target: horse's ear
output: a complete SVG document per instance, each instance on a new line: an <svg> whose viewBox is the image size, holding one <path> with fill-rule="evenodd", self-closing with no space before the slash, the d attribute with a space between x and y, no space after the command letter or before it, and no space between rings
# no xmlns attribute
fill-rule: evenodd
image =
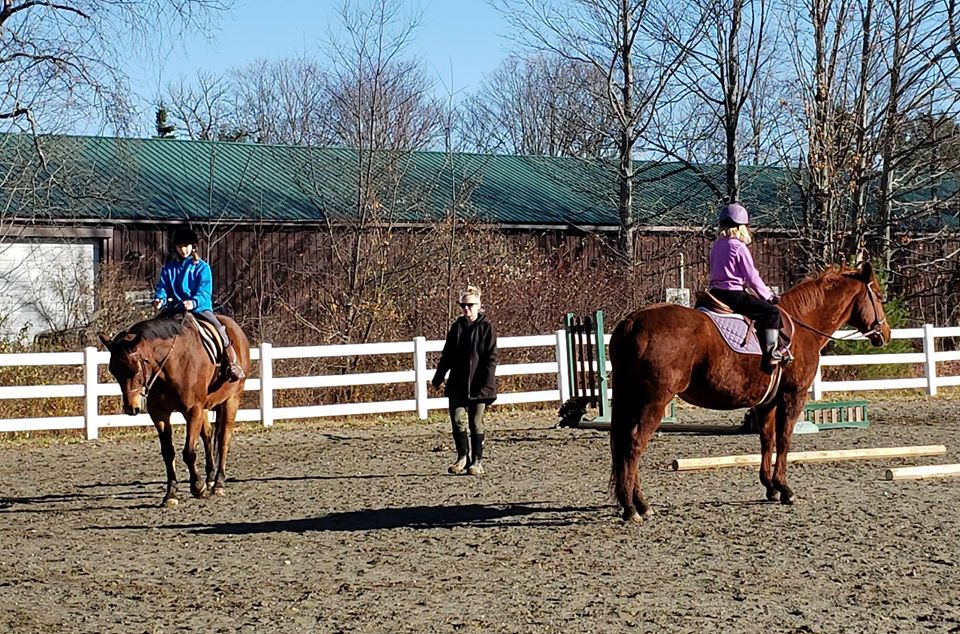
<svg viewBox="0 0 960 634"><path fill-rule="evenodd" d="M861 277L865 282L869 282L874 276L874 272L873 267L869 259L864 259L860 266L860 273Z"/></svg>
<svg viewBox="0 0 960 634"><path fill-rule="evenodd" d="M102 332L98 332L97 335L99 339L105 348L109 349L112 341L107 335Z"/></svg>

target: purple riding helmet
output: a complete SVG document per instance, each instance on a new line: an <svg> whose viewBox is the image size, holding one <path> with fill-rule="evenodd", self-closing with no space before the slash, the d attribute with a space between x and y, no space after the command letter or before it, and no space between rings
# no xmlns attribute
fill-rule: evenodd
<svg viewBox="0 0 960 634"><path fill-rule="evenodd" d="M718 219L718 224L724 224L724 221L730 221L726 224L743 225L749 225L749 217L746 208L737 203L726 204L721 210Z"/></svg>

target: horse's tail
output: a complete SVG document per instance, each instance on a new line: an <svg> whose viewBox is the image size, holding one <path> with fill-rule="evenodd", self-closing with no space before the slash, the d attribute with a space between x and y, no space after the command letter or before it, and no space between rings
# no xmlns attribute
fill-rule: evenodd
<svg viewBox="0 0 960 634"><path fill-rule="evenodd" d="M609 354L613 372L610 437L611 459L610 490L624 509L633 507L632 499L637 477L637 461L635 437L638 430L640 406L635 391L639 384L636 374L646 347L646 338L633 320L624 320L614 329L609 346Z"/></svg>

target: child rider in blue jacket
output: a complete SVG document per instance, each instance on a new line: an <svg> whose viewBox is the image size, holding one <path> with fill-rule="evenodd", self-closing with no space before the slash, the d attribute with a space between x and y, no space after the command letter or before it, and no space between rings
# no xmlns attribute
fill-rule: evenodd
<svg viewBox="0 0 960 634"><path fill-rule="evenodd" d="M165 264L155 289L154 308L164 314L190 312L216 326L223 343L225 352L222 370L224 378L230 381L237 381L245 377L244 371L237 362L236 356L225 328L213 313L212 298L213 283L211 269L208 263L199 257L196 248L198 237L194 231L182 228L174 231L173 240L176 256Z"/></svg>

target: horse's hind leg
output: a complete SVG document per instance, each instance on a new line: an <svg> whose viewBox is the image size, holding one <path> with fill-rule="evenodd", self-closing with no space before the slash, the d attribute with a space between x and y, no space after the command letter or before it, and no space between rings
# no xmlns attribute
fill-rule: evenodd
<svg viewBox="0 0 960 634"><path fill-rule="evenodd" d="M614 402L611 429L611 448L613 463L611 482L614 492L623 511L622 518L629 521L638 521L653 514L653 510L647 501L642 491L638 469L640 459L662 419L669 396L665 400L653 399L641 405L629 403L618 411Z"/></svg>
<svg viewBox="0 0 960 634"><path fill-rule="evenodd" d="M183 458L189 470L191 494L196 498L204 498L208 496L205 480L200 478L196 465L196 445L198 437L206 425L209 429L206 410L198 406L189 410L186 414L187 424L186 437L183 452Z"/></svg>
<svg viewBox="0 0 960 634"><path fill-rule="evenodd" d="M221 496L225 494L226 464L227 456L231 442L234 423L239 404L239 395L234 395L216 408L216 440L215 444L217 448L217 469L212 494Z"/></svg>

